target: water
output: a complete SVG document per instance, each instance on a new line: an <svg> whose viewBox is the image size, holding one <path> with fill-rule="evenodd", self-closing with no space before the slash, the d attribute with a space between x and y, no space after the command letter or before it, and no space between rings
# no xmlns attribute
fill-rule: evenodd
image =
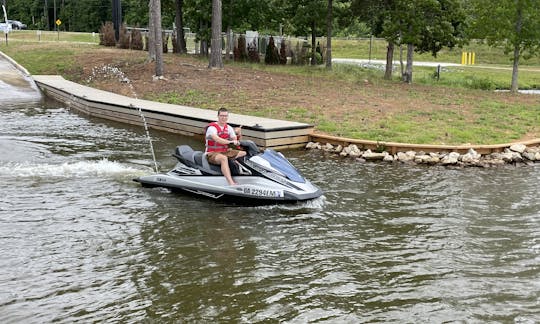
<svg viewBox="0 0 540 324"><path fill-rule="evenodd" d="M0 323L87 322L280 322L295 323L318 322L345 323L378 322L495 322L538 323L540 319L540 165L491 169L450 169L439 167L358 163L317 152L298 150L284 152L305 176L324 189L325 196L312 202L281 206L239 207L173 193L164 189L145 189L131 179L153 171L153 163L144 129L82 116L58 104L27 97L17 100L0 100L0 286ZM186 143L202 148L201 143L184 137L151 131L160 168L165 171L175 163L170 156L175 145Z"/></svg>

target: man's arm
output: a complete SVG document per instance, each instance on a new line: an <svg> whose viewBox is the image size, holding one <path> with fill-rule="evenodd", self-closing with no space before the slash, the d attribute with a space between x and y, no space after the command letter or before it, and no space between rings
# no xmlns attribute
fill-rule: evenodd
<svg viewBox="0 0 540 324"><path fill-rule="evenodd" d="M232 140L224 139L218 136L217 132L213 132L209 134L212 140L220 144L229 145L227 144L231 144L238 145L239 144L236 138L236 134L233 138L229 135Z"/></svg>

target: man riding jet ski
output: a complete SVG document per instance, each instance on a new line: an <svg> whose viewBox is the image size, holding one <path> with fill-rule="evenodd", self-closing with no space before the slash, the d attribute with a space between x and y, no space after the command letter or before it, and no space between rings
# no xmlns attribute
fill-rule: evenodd
<svg viewBox="0 0 540 324"><path fill-rule="evenodd" d="M322 191L301 175L298 171L281 153L268 149L261 153L254 142L242 140L234 144L239 144L246 152L245 156L229 161L229 168L235 183L231 186L221 172L221 166L208 163L207 154L201 151L194 151L190 146L182 145L177 147L173 156L177 158L178 162L174 168L165 174L157 174L144 176L134 179L146 187L165 187L174 190L179 190L215 199L232 200L238 203L249 203L256 202L265 203L302 201L316 198L322 195Z"/></svg>

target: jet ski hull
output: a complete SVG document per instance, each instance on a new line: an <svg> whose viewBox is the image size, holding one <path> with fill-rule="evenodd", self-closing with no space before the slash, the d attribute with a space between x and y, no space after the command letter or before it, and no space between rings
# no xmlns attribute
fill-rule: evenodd
<svg viewBox="0 0 540 324"><path fill-rule="evenodd" d="M260 154L253 141L241 141L241 145L247 149L247 157L229 162L236 185L229 185L220 170L219 166L209 164L204 153L200 151L195 151L187 145L182 145L177 147L173 156L178 159L177 165L170 171L166 173L148 175L133 179L146 187L162 187L177 191L181 191L218 200L230 200L240 204L257 202L258 203L278 203L304 201L320 197L323 193L320 189L302 176L299 172L282 154L269 149Z"/></svg>
<svg viewBox="0 0 540 324"><path fill-rule="evenodd" d="M145 187L160 187L167 188L174 191L181 191L189 194L201 196L215 200L232 201L243 204L244 203L288 203L309 200L317 198L322 195L322 190L310 183L304 184L304 190L296 190L276 185L271 181L254 176L237 176L235 179L239 185L229 186L223 176L179 176L167 174L158 174L154 175L143 176L133 180Z"/></svg>

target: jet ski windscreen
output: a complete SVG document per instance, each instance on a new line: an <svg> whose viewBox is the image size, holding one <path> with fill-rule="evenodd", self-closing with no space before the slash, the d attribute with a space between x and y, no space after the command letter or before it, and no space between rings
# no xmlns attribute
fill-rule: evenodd
<svg viewBox="0 0 540 324"><path fill-rule="evenodd" d="M281 155L272 149L268 149L260 156L264 159L269 162L271 166L281 172L285 175L291 180L296 182L305 183L305 179L300 174L290 163L290 162Z"/></svg>

